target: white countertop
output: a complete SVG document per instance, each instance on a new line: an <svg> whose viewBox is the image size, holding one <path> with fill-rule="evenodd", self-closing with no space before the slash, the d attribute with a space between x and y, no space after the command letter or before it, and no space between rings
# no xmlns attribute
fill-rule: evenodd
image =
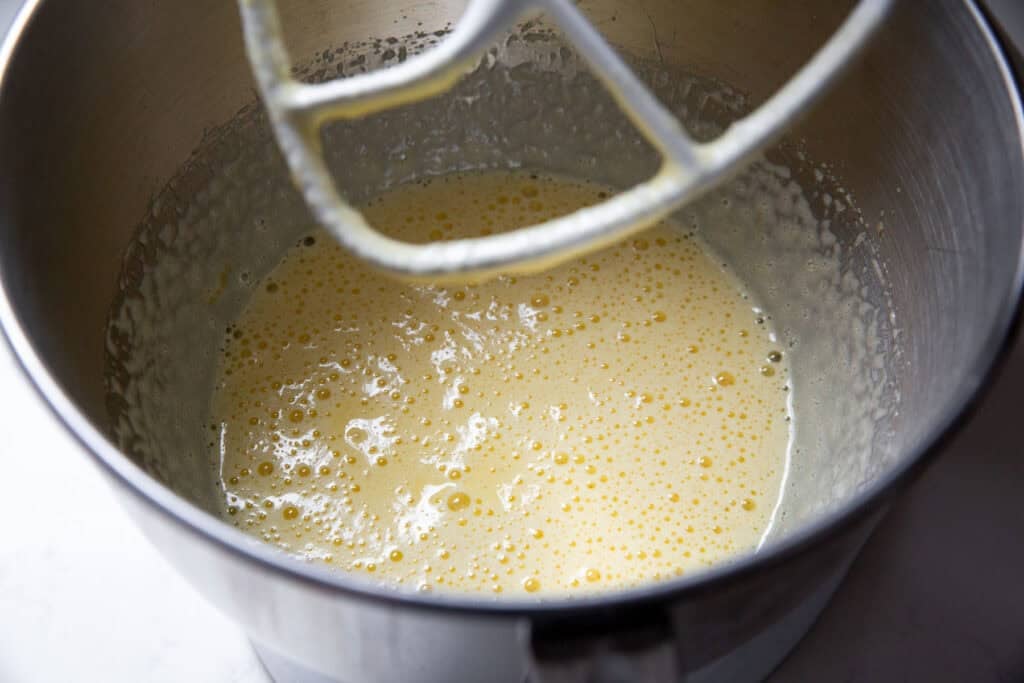
<svg viewBox="0 0 1024 683"><path fill-rule="evenodd" d="M207 604L161 557L135 527L94 465L51 416L16 368L6 347L0 347L0 428L0 476L4 517L0 539L0 681L25 682L99 680L114 683L200 681L264 683L269 680L240 629ZM1024 394L1024 345L1020 344L980 413L937 464L898 503L871 540L823 618L774 677L774 681L1024 680L1024 458L1018 446L1021 398ZM0 27L6 26L17 0L0 0Z"/></svg>
<svg viewBox="0 0 1024 683"><path fill-rule="evenodd" d="M206 602L171 568L136 528L87 454L66 434L22 376L5 345L0 350L0 424L4 429L0 445L0 495L5 518L0 542L0 681L29 683L98 680L114 683L202 681L260 683L270 681L241 631Z"/></svg>

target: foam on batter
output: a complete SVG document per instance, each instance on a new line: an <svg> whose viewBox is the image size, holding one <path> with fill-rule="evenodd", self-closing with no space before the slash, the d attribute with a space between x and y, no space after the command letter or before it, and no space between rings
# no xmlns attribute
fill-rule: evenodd
<svg viewBox="0 0 1024 683"><path fill-rule="evenodd" d="M212 408L226 515L236 526L288 551L390 584L428 590L549 595L618 588L679 576L757 547L771 525L782 487L791 435L785 358L762 317L731 275L688 232L666 223L630 241L539 275L450 288L398 283L369 269L318 230L297 243L257 290L225 340ZM363 207L369 222L396 236L421 241L494 233L553 217L605 198L599 186L519 173L454 175L394 189Z"/></svg>

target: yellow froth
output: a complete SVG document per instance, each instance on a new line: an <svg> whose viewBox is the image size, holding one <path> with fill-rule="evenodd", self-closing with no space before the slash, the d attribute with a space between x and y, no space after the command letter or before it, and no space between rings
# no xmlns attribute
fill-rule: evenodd
<svg viewBox="0 0 1024 683"><path fill-rule="evenodd" d="M543 274L454 288L401 284L368 269L322 233L314 233L295 246L258 289L226 339L212 407L228 518L241 529L305 558L395 585L434 590L549 596L630 586L684 574L758 546L780 495L789 438L785 360L749 301L692 236L662 225L630 241ZM406 239L444 239L496 232L559 215L605 197L600 187L520 174L491 173L448 177L394 190L364 208L370 222Z"/></svg>

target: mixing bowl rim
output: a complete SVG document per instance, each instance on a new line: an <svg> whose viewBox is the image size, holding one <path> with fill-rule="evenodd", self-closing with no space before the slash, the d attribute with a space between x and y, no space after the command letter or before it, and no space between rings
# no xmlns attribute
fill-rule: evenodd
<svg viewBox="0 0 1024 683"><path fill-rule="evenodd" d="M440 611L498 617L578 617L595 612L657 605L687 599L738 581L754 572L776 566L819 545L864 518L891 492L924 469L969 419L1011 348L1020 312L1024 277L1024 225L1014 278L981 344L970 362L966 381L958 390L958 399L947 404L935 429L912 453L873 484L832 510L759 551L678 579L598 595L541 601L518 599L494 600L454 594L419 594L391 589L357 577L323 569L289 555L259 541L182 498L144 472L91 423L57 381L34 348L13 307L5 270L0 263L0 329L20 369L54 416L97 464L126 490L175 524L202 537L218 550L278 575L316 588L355 599L429 611ZM972 0L963 0L995 61L1014 111L1021 162L1024 167L1024 115L1020 93L1005 52L985 17ZM4 100L9 69L18 46L44 0L26 0L0 45L0 108Z"/></svg>

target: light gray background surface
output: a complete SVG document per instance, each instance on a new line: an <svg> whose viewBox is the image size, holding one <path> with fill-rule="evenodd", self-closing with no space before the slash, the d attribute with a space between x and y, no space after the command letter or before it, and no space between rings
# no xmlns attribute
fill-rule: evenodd
<svg viewBox="0 0 1024 683"><path fill-rule="evenodd" d="M55 422L19 374L5 346L0 349L0 565L0 681L218 682L265 683L267 678L240 629L212 609L162 559L128 520L94 466ZM772 679L779 683L798 681L1024 681L1024 454L1020 445L1024 424L1024 343L1018 343L993 390L967 429L956 438L938 463L896 504L854 566L850 576L813 630ZM989 5L1024 39L1024 0L990 0ZM0 32L7 26L19 0L0 0Z"/></svg>

